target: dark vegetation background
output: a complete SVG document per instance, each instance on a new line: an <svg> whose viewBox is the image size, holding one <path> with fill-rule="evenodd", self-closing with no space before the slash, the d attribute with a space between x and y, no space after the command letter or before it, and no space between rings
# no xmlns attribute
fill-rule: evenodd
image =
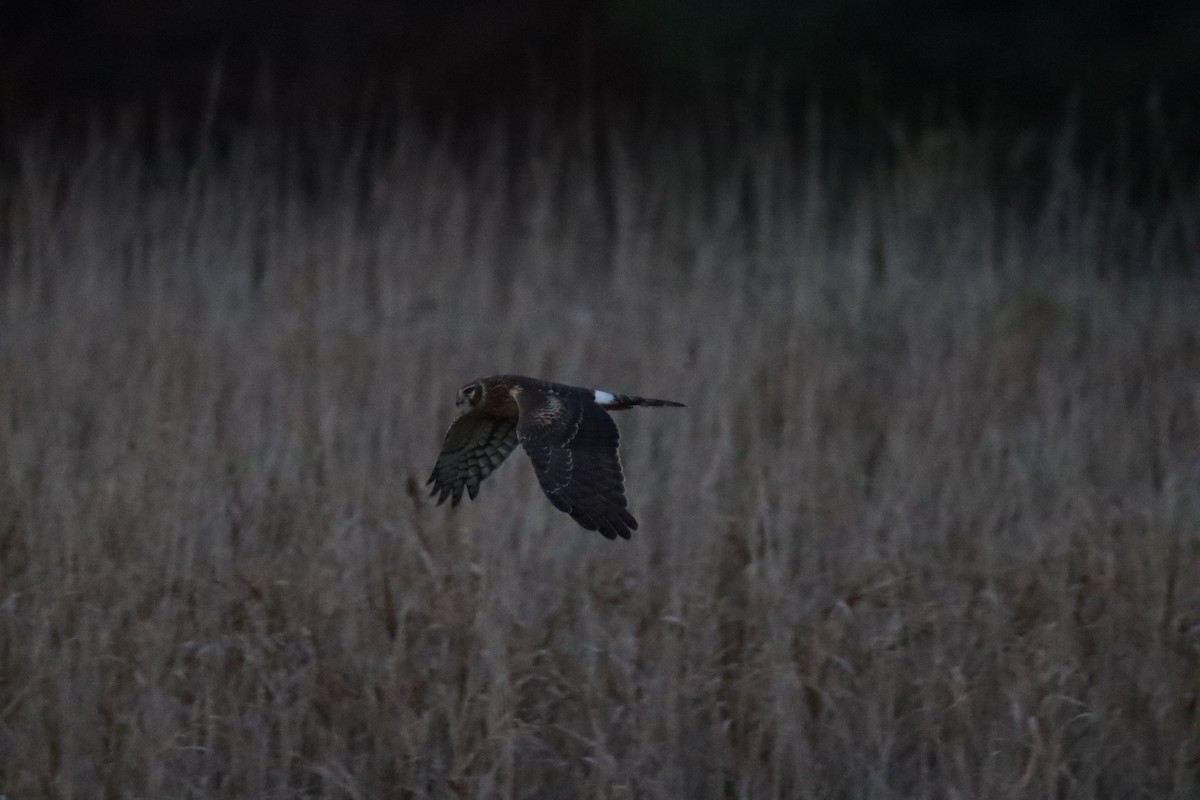
<svg viewBox="0 0 1200 800"><path fill-rule="evenodd" d="M314 119L378 138L402 116L456 142L458 155L478 155L490 123L502 118L514 154L526 149L536 126L576 127L582 107L598 159L615 123L694 126L710 132L709 153L728 152L738 144L722 134L739 115L764 111L792 135L811 135L815 109L825 136L822 156L860 173L901 158L897 133L936 127L978 132L999 187L1019 202L1033 202L1054 181L1054 165L1067 158L1094 179L1119 188L1122 198L1154 214L1176 201L1182 176L1195 174L1200 153L1200 127L1195 100L1200 81L1200 5L1182 0L1151 2L946 2L731 0L510 0L499 2L413 0L146 2L4 0L0 7L0 120L5 129L73 140L101 119L142 126L143 141L162 144L164 120L173 120L173 142L187 158L203 146L223 152L248 123L312 134Z"/></svg>
<svg viewBox="0 0 1200 800"><path fill-rule="evenodd" d="M737 2L733 0L511 0L507 2L350 0L336 3L315 0L171 1L5 0L0 23L0 97L18 114L111 105L132 100L173 98L182 112L202 101L211 82L214 62L224 67L223 102L243 112L251 106L254 81L266 65L293 102L345 111L403 81L406 90L431 109L472 107L479 113L550 88L599 90L632 101L665 96L686 104L716 85L742 86L755 67L786 85L793 100L820 96L851 108L917 112L933 98L952 99L958 112L973 115L990 108L999 121L1040 122L1059 120L1069 97L1093 121L1109 120L1093 133L1111 133L1114 117L1136 125L1150 91L1172 110L1189 105L1200 82L1200 6L1184 0L1156 2L984 2L835 0Z"/></svg>

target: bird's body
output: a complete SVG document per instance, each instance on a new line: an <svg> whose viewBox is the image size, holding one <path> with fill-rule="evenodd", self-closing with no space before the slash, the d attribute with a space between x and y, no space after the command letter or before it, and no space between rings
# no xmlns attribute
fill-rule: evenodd
<svg viewBox="0 0 1200 800"><path fill-rule="evenodd" d="M539 483L553 506L571 515L584 529L599 531L605 538L628 538L639 525L627 509L622 470L618 455L619 433L607 410L620 410L640 406L684 406L677 402L617 394L513 375L496 375L475 380L459 391L457 404L465 409L449 428L429 482L439 504L449 497L456 506L464 490L474 500L480 483L521 443L532 461Z"/></svg>

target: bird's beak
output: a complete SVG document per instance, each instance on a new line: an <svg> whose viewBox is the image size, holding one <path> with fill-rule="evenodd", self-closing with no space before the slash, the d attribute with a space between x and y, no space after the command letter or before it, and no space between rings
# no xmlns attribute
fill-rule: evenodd
<svg viewBox="0 0 1200 800"><path fill-rule="evenodd" d="M456 397L456 407L462 407L465 401L464 396L460 395Z"/></svg>

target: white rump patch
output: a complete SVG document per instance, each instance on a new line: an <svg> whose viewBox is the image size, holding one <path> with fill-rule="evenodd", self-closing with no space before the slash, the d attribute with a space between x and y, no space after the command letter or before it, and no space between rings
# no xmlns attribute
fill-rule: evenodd
<svg viewBox="0 0 1200 800"><path fill-rule="evenodd" d="M594 390L594 398L596 403L603 406L614 401L614 394L599 390Z"/></svg>

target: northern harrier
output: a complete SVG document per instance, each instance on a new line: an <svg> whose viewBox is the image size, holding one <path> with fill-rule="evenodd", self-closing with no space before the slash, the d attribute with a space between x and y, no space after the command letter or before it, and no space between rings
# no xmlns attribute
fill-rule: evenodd
<svg viewBox="0 0 1200 800"><path fill-rule="evenodd" d="M439 505L449 497L456 506L465 489L471 499L476 497L480 483L507 457L519 441L532 461L540 486L556 508L571 515L586 530L597 530L608 539L628 538L639 525L627 509L622 470L618 454L619 431L606 410L619 410L639 406L663 406L684 407L682 403L615 394L513 375L499 375L478 379L460 390L455 404L465 409L446 432L442 448L428 483L433 485L431 496L437 496Z"/></svg>

